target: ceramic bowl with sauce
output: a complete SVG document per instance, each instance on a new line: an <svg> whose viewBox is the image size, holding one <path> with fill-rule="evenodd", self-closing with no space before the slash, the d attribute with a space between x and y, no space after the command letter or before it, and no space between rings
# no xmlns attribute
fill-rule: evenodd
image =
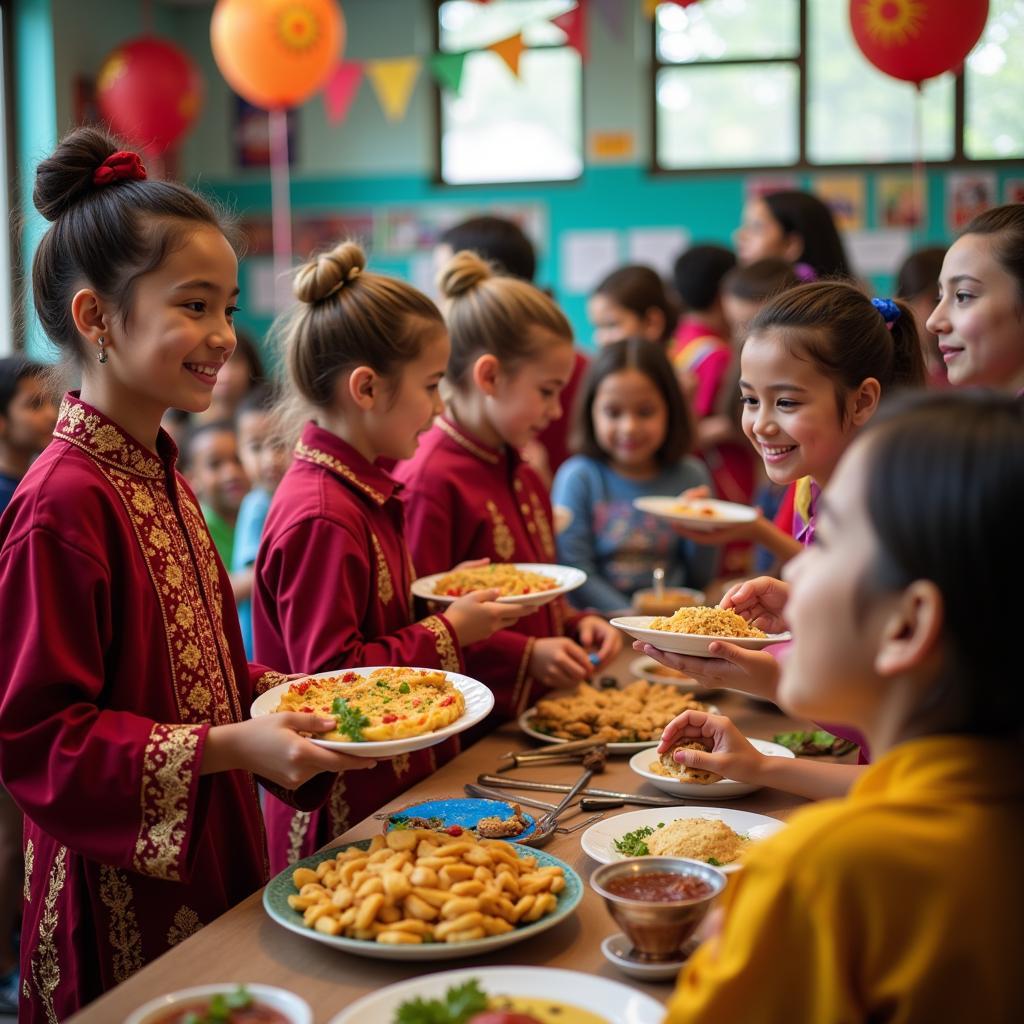
<svg viewBox="0 0 1024 1024"><path fill-rule="evenodd" d="M664 857L643 857L626 859L602 866L591 874L591 886L604 900L609 913L633 944L633 952L638 959L653 961L679 960L682 951L726 883L725 875L710 865L691 859Z"/></svg>
<svg viewBox="0 0 1024 1024"><path fill-rule="evenodd" d="M224 1024L313 1024L313 1013L308 1003L295 994L283 989L267 985L245 983L244 988L252 997L252 1007L235 1011ZM203 1012L214 996L235 994L240 986L236 983L220 983L192 987L163 995L141 1006L125 1019L124 1024L177 1024L190 1013Z"/></svg>

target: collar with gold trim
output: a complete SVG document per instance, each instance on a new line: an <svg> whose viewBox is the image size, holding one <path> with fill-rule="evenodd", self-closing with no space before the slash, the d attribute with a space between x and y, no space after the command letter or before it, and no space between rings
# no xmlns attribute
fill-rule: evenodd
<svg viewBox="0 0 1024 1024"><path fill-rule="evenodd" d="M491 447L478 440L445 416L441 416L434 420L439 429L452 441L474 456L491 465L498 465L510 450L506 445L503 450L498 450Z"/></svg>
<svg viewBox="0 0 1024 1024"><path fill-rule="evenodd" d="M400 485L375 465L371 464L355 449L336 436L313 423L308 423L294 449L294 457L332 472L379 506L383 505L399 491Z"/></svg>

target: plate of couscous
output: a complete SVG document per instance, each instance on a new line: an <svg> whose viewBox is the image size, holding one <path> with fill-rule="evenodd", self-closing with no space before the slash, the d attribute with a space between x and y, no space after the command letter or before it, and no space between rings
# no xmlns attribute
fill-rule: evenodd
<svg viewBox="0 0 1024 1024"><path fill-rule="evenodd" d="M416 597L442 604L449 604L461 597L480 590L497 589L500 593L498 602L539 607L582 585L587 579L586 573L574 567L555 564L537 563L491 563L486 565L469 568L459 568L419 578L412 584L412 592Z"/></svg>
<svg viewBox="0 0 1024 1024"><path fill-rule="evenodd" d="M681 607L670 616L625 616L611 619L611 624L639 640L661 651L699 657L711 657L708 648L714 641L726 641L749 650L760 650L770 645L791 640L790 633L768 634L748 623L734 611L717 607Z"/></svg>

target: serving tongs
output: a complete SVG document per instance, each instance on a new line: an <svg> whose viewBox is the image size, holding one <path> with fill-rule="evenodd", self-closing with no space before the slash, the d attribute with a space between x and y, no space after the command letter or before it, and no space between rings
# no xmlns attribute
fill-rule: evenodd
<svg viewBox="0 0 1024 1024"><path fill-rule="evenodd" d="M600 811L618 808L623 805L623 801L617 798L601 797L584 797L579 802L578 808L583 811ZM509 798L498 790L468 782L464 787L467 796L499 800L503 802L509 802ZM555 810L555 805L517 795L513 801L524 806L549 812Z"/></svg>
<svg viewBox="0 0 1024 1024"><path fill-rule="evenodd" d="M479 785L500 788L520 789L553 793L567 793L573 787L563 784L549 783L526 780L499 775L480 774L476 781ZM663 807L680 807L684 802L680 800L666 797L656 797L591 788L586 788L577 793L582 797L595 797L616 799L626 804L637 804L642 806Z"/></svg>
<svg viewBox="0 0 1024 1024"><path fill-rule="evenodd" d="M584 770L575 783L567 789L561 801L555 807L536 822L536 831L522 840L523 845L536 847L543 846L556 831L559 816L568 806L576 795L583 790L594 774L603 772L607 759L607 747L602 744L589 750L583 755L582 764Z"/></svg>
<svg viewBox="0 0 1024 1024"><path fill-rule="evenodd" d="M604 741L596 738L590 738L558 744L554 744L528 751L510 751L502 755L509 762L498 767L497 771L506 772L523 766L583 762L591 751L604 745Z"/></svg>

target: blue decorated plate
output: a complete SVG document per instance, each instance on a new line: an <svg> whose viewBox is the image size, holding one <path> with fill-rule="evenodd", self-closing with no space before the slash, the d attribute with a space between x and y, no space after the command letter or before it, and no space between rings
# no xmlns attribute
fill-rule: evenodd
<svg viewBox="0 0 1024 1024"><path fill-rule="evenodd" d="M407 806L382 817L390 823L390 827L403 818L419 818L431 820L430 826L445 830L455 825L467 830L473 830L482 818L495 817L506 819L514 813L512 803L493 799L457 797L425 801ZM521 810L521 815L528 823L526 829L514 836L502 837L513 843L521 842L536 831L536 822L534 817Z"/></svg>

